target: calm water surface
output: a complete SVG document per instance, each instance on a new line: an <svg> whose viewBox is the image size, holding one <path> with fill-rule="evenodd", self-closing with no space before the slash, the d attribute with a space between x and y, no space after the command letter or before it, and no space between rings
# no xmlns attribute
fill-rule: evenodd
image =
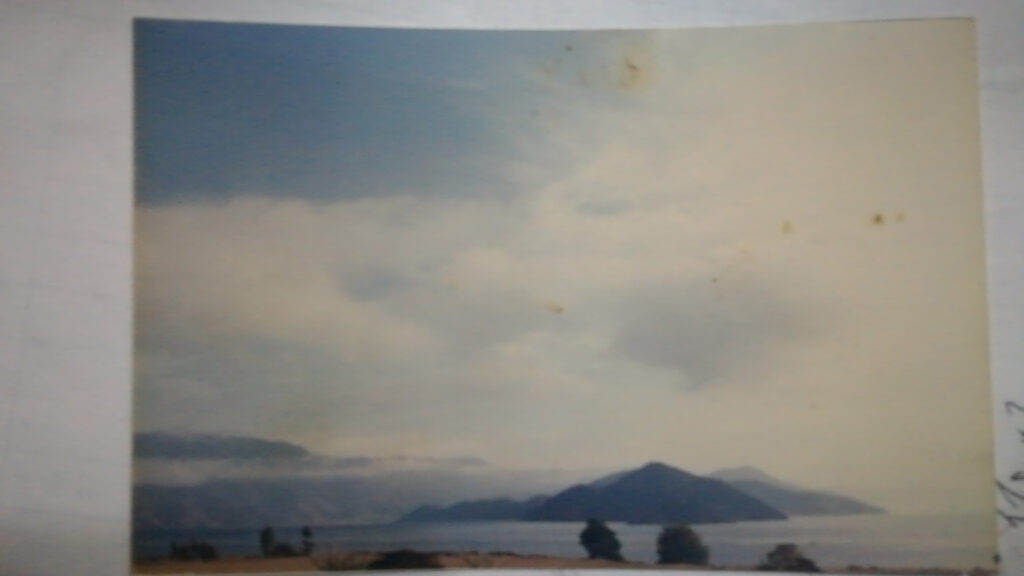
<svg viewBox="0 0 1024 576"><path fill-rule="evenodd" d="M995 547L995 518L987 516L924 516L867 515L843 517L804 517L775 522L751 522L693 526L710 549L712 564L755 565L776 544L790 542L798 544L805 554L822 566L841 567L853 564L892 567L946 567L965 568L991 565ZM500 551L568 557L584 556L578 538L583 523L481 522L477 523L398 524L352 526L313 527L317 550L359 550L380 551L404 548L441 551ZM136 534L133 545L137 557L166 556L171 540L186 541L194 537L214 544L222 555L242 556L259 554L258 529L245 530L148 531ZM623 545L622 553L627 560L656 561L656 539L661 527L609 523ZM300 540L299 527L275 527L276 539L297 545Z"/></svg>

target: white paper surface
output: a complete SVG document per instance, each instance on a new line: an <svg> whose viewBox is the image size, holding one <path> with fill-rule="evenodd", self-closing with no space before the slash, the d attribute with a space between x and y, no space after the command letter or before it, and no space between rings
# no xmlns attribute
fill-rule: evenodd
<svg viewBox="0 0 1024 576"><path fill-rule="evenodd" d="M91 2L7 2L0 10L0 264L0 574L127 574L130 506L132 183L131 19L139 16L315 24L463 28L623 28L711 26L851 20L963 16L978 18L979 32L994 405L998 461L997 478L1024 493L1024 482L1010 479L1015 471L1024 469L1024 411L1007 409L1006 402L1024 403L1024 359L1016 350L1024 334L1024 260L1018 255L1024 252L1024 195L1019 193L1024 155L1024 5L1016 2L815 1L731 2L545 2L539 0L485 3L453 0L428 3L411 1L228 1L220 3L98 0ZM1004 572L1024 573L1024 523L1015 530L999 519ZM1024 502L1000 497L1003 512L1024 515Z"/></svg>

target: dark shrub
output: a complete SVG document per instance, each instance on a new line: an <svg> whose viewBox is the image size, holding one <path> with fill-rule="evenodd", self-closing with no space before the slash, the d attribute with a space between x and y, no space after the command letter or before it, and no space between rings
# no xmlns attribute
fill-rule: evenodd
<svg viewBox="0 0 1024 576"><path fill-rule="evenodd" d="M216 549L213 545L203 541L192 540L189 544L178 545L176 541L172 541L170 545L170 552L169 557L174 560L193 561L210 561L218 558L218 553Z"/></svg>
<svg viewBox="0 0 1024 576"><path fill-rule="evenodd" d="M199 542L194 544L194 551L197 558L202 561L210 561L218 559L218 552L214 546L206 542Z"/></svg>
<svg viewBox="0 0 1024 576"><path fill-rule="evenodd" d="M398 569L402 570L413 569L439 569L443 568L436 554L426 553L405 549L386 553L372 562L368 566L369 569Z"/></svg>
<svg viewBox="0 0 1024 576"><path fill-rule="evenodd" d="M587 551L590 558L595 559L606 559L616 561L624 561L620 553L621 545L615 533L600 520L596 519L590 519L580 535L580 543Z"/></svg>
<svg viewBox="0 0 1024 576"><path fill-rule="evenodd" d="M806 558L795 544L781 544L767 554L763 562L758 566L758 570L763 571L811 572L822 572L813 560Z"/></svg>
<svg viewBox="0 0 1024 576"><path fill-rule="evenodd" d="M299 552L290 544L285 542L280 542L275 544L271 552L271 556L276 557L289 557L298 556Z"/></svg>
<svg viewBox="0 0 1024 576"><path fill-rule="evenodd" d="M698 534L687 525L678 525L664 528L658 538L657 542L658 564L667 564L682 563L696 565L707 565L709 556L709 550L702 542Z"/></svg>
<svg viewBox="0 0 1024 576"><path fill-rule="evenodd" d="M309 526L305 526L301 529L302 543L302 554L306 556L310 556L315 546L313 539L313 532Z"/></svg>
<svg viewBox="0 0 1024 576"><path fill-rule="evenodd" d="M272 555L275 543L275 536L273 528L269 526L267 526L260 531L259 536L260 548L264 556L268 557Z"/></svg>

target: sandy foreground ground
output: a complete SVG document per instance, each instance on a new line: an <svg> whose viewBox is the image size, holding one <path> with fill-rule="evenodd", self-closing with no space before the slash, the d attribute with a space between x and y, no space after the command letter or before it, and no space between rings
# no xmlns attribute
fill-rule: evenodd
<svg viewBox="0 0 1024 576"><path fill-rule="evenodd" d="M207 562L162 561L138 563L133 566L132 574L220 574L297 572L326 570L331 571L364 570L380 555L367 552L352 552L328 557L253 558L225 558ZM754 567L714 567L677 564L673 565L663 565L634 562L619 562L582 558L567 558L499 553L442 553L437 554L436 558L444 569L574 569L661 570L702 570L706 571L743 570L751 571ZM884 574L930 576L960 576L965 572L951 569L910 569L854 570L829 568L826 572L846 574ZM966 572L972 576L994 576L998 571L986 569Z"/></svg>
<svg viewBox="0 0 1024 576"><path fill-rule="evenodd" d="M160 561L137 563L132 566L132 574L174 574L209 573L213 574L238 573L264 573L314 571L319 569L310 558L304 557L288 558L226 558L208 562Z"/></svg>

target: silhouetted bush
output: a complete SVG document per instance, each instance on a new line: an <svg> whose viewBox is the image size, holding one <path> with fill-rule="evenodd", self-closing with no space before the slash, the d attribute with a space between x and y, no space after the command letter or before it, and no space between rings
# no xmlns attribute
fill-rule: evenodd
<svg viewBox="0 0 1024 576"><path fill-rule="evenodd" d="M176 541L172 541L170 545L170 552L169 556L172 560L187 561L210 561L218 559L218 552L213 545L203 541L192 540L190 543L179 545Z"/></svg>
<svg viewBox="0 0 1024 576"><path fill-rule="evenodd" d="M305 556L310 556L315 546L313 539L313 532L309 526L304 526L301 531L302 539L302 554Z"/></svg>
<svg viewBox="0 0 1024 576"><path fill-rule="evenodd" d="M386 553L368 565L368 569L439 569L443 568L436 554L419 552L412 550L405 549Z"/></svg>
<svg viewBox="0 0 1024 576"><path fill-rule="evenodd" d="M273 528L269 526L267 526L261 530L259 534L260 549L265 557L270 557L274 548L275 542L275 536Z"/></svg>
<svg viewBox="0 0 1024 576"><path fill-rule="evenodd" d="M300 555L300 551L295 548L290 542L277 542L274 530L271 526L267 526L259 532L259 540L261 552L264 557L292 557ZM312 541L312 532L308 527L304 527L301 532L303 538L302 543L301 555L310 555L314 545Z"/></svg>
<svg viewBox="0 0 1024 576"><path fill-rule="evenodd" d="M803 556L798 547L794 544L781 544L767 554L763 562L758 566L758 570L763 571L811 572L822 572L814 561Z"/></svg>
<svg viewBox="0 0 1024 576"><path fill-rule="evenodd" d="M292 557L301 555L290 543L283 542L279 542L274 545L270 555L273 557Z"/></svg>
<svg viewBox="0 0 1024 576"><path fill-rule="evenodd" d="M698 534L686 525L679 525L668 527L664 527L657 540L658 564L667 564L682 563L696 565L704 565L708 564L709 552L708 547L703 544Z"/></svg>
<svg viewBox="0 0 1024 576"><path fill-rule="evenodd" d="M580 534L580 543L587 551L590 558L595 559L606 559L616 561L624 561L620 553L621 545L615 533L600 520L596 519L589 519L586 526Z"/></svg>

